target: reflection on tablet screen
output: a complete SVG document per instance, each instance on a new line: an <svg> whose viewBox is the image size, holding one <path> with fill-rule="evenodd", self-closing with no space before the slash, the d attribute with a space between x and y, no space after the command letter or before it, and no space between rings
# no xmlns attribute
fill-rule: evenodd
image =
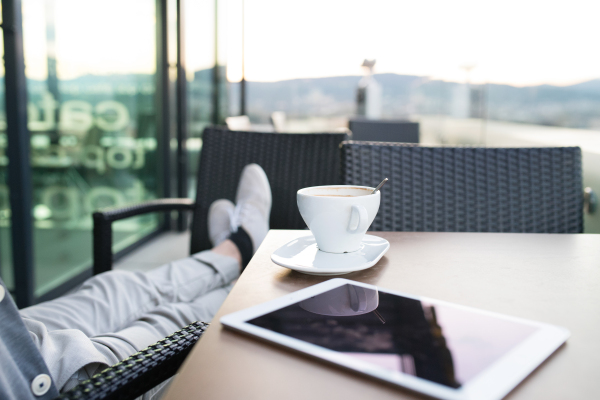
<svg viewBox="0 0 600 400"><path fill-rule="evenodd" d="M520 323L448 305L432 304L367 288L347 284L249 321L248 323L319 346L355 357L383 368L412 375L454 388L458 388L535 332L538 328Z"/></svg>

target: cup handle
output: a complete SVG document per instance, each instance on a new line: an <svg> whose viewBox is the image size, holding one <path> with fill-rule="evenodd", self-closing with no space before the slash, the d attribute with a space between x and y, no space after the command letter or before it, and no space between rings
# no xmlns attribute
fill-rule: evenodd
<svg viewBox="0 0 600 400"><path fill-rule="evenodd" d="M351 212L351 216L348 228L347 229L349 233L354 233L368 229L368 217L366 209L363 205L352 205ZM356 228L353 229L349 226L353 219L352 216L356 213L358 216L358 223L356 224Z"/></svg>

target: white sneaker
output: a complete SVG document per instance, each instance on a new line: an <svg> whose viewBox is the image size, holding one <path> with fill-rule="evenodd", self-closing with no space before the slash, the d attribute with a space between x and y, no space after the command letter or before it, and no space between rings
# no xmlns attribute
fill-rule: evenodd
<svg viewBox="0 0 600 400"><path fill-rule="evenodd" d="M235 205L230 201L226 199L220 199L212 203L208 212L208 228L209 238L213 246L216 246L228 238L231 232L231 221L234 213Z"/></svg>
<svg viewBox="0 0 600 400"><path fill-rule="evenodd" d="M269 222L272 200L271 190L268 179L263 169L258 164L249 164L243 169L237 189L236 200L236 205L232 221L232 231L237 231L237 227L241 226L247 232L251 239L253 244L253 252L255 252L262 242L269 229Z"/></svg>

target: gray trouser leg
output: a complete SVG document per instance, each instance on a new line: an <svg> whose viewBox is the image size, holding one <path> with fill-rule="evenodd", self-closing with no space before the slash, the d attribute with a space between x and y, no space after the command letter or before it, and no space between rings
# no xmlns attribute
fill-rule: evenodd
<svg viewBox="0 0 600 400"><path fill-rule="evenodd" d="M21 314L44 358L56 383L65 390L92 374L99 368L116 363L184 326L197 320L210 321L229 292L231 283L239 274L239 265L235 259L207 251L173 262L147 273L112 271L91 278L75 293L22 310ZM94 348L94 354L88 357L74 350L78 348L87 349Z"/></svg>
<svg viewBox="0 0 600 400"><path fill-rule="evenodd" d="M162 305L175 302L189 302L201 295L228 284L239 275L239 267L234 259L207 251L173 262L146 273L125 271L110 271L91 278L85 282L79 290L72 294L60 298L27 308L21 311L21 316L44 323L48 331L60 329L78 329L89 337L118 331L147 312ZM199 261L207 259L209 263Z"/></svg>
<svg viewBox="0 0 600 400"><path fill-rule="evenodd" d="M188 303L172 303L161 306L143 315L124 329L113 334L102 335L91 338L94 342L104 345L106 349L106 355L112 365L167 336L180 328L198 320L205 321L211 321L231 289L232 285L217 289ZM86 380L105 367L99 366L95 368L83 368L69 379L62 390L68 390L82 381ZM170 379L155 387L143 396L143 400L150 400L161 397L163 393L168 387Z"/></svg>
<svg viewBox="0 0 600 400"><path fill-rule="evenodd" d="M199 320L210 322L231 290L231 285L212 291L189 302L169 303L158 307L144 314L121 330L114 333L109 333L92 337L91 340L107 347L114 356L114 363L119 361L142 349L147 347L184 326Z"/></svg>

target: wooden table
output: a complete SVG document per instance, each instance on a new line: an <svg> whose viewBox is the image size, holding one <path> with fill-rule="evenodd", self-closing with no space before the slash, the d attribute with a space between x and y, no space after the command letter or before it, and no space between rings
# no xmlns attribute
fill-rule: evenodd
<svg viewBox="0 0 600 400"><path fill-rule="evenodd" d="M388 288L567 327L572 333L571 338L507 397L511 399L585 399L600 398L600 235L563 234L431 233L386 233L376 233L390 241L391 248L375 267L343 277ZM280 246L308 232L272 230L235 286L207 331L192 351L166 395L165 399L345 399L419 399L424 397L378 381L222 328L218 320L223 315L264 302L327 279L293 272L271 262L270 254Z"/></svg>

